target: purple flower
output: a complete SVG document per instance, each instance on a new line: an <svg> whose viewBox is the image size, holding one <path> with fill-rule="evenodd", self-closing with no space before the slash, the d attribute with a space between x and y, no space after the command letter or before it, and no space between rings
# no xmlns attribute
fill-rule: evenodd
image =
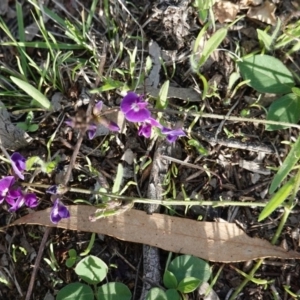
<svg viewBox="0 0 300 300"><path fill-rule="evenodd" d="M46 193L53 194L51 195L58 194L59 194L59 189L58 185L53 185L49 187L46 191Z"/></svg>
<svg viewBox="0 0 300 300"><path fill-rule="evenodd" d="M171 129L164 127L163 127L161 131L162 133L166 135L166 138L168 142L172 143L176 141L178 137L185 136L186 136L185 132L181 129Z"/></svg>
<svg viewBox="0 0 300 300"><path fill-rule="evenodd" d="M25 205L32 208L37 206L38 202L35 194L31 193L29 193L24 195L21 189L22 188L14 188L13 186L15 182L15 180L14 176L7 176L0 180L0 205L4 200L11 206L9 210L11 212L15 211L18 209L25 203Z"/></svg>
<svg viewBox="0 0 300 300"><path fill-rule="evenodd" d="M139 127L138 132L139 136L143 136L147 138L149 138L151 135L152 127L156 127L163 128L161 124L156 120L151 117L150 117L142 123Z"/></svg>
<svg viewBox="0 0 300 300"><path fill-rule="evenodd" d="M146 108L148 104L149 103L145 102L142 96L138 96L136 93L132 92L128 92L126 96L123 99L120 106L122 112L124 113L125 117L128 121L135 122L142 122L147 120L150 116L150 111Z"/></svg>
<svg viewBox="0 0 300 300"><path fill-rule="evenodd" d="M16 152L12 154L11 159L11 164L13 169L15 173L20 179L24 180L24 175L21 173L25 170L26 166L26 160L20 153Z"/></svg>
<svg viewBox="0 0 300 300"><path fill-rule="evenodd" d="M101 116L100 116L103 105L103 101L98 101L93 108L93 114L91 120L87 126L87 134L89 139L91 140L95 137L97 130L98 125L96 124L101 124L108 128L109 130L114 131L119 131L119 126L115 123L106 119L105 117ZM76 121L72 119L70 119L65 121L65 125L66 124L71 127L74 128L76 127Z"/></svg>
<svg viewBox="0 0 300 300"><path fill-rule="evenodd" d="M97 102L93 108L93 115L97 116L100 115L100 114L102 110L103 105L103 101L98 101L100 102Z"/></svg>
<svg viewBox="0 0 300 300"><path fill-rule="evenodd" d="M53 185L49 187L46 191L46 193L48 193L54 195L62 195L68 191L68 188L62 184L58 184L60 185Z"/></svg>
<svg viewBox="0 0 300 300"><path fill-rule="evenodd" d="M87 131L88 137L91 141L95 136L97 129L97 125L93 124L89 124Z"/></svg>
<svg viewBox="0 0 300 300"><path fill-rule="evenodd" d="M0 180L0 204L4 202L2 201L9 199L9 200L14 199L19 196L14 194L14 193L12 189L13 184L14 186L15 180L14 176L6 176Z"/></svg>
<svg viewBox="0 0 300 300"><path fill-rule="evenodd" d="M70 216L70 215L69 211L65 205L61 203L61 201L57 198L54 202L50 215L50 219L52 223L57 224L61 219L65 218L69 218Z"/></svg>
<svg viewBox="0 0 300 300"><path fill-rule="evenodd" d="M28 207L32 208L37 206L38 205L38 201L36 195L33 193L29 193L24 195L25 205Z"/></svg>

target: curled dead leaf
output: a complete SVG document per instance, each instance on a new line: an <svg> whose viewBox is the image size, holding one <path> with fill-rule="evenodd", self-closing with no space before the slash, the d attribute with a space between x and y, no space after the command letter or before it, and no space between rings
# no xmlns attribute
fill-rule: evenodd
<svg viewBox="0 0 300 300"><path fill-rule="evenodd" d="M247 13L247 17L251 19L256 19L262 22L269 24L273 26L276 24L276 19L275 14L276 8L275 4L272 3L268 1L265 1L261 6L255 7L251 7Z"/></svg>
<svg viewBox="0 0 300 300"><path fill-rule="evenodd" d="M236 16L239 11L239 6L229 1L221 1L214 4L213 9L216 19L221 23L229 22L233 22L236 18Z"/></svg>

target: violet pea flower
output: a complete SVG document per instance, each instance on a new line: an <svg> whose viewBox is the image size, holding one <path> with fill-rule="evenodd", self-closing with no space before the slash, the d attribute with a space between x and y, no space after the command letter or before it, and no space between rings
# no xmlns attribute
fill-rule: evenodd
<svg viewBox="0 0 300 300"><path fill-rule="evenodd" d="M25 170L26 166L26 160L20 153L16 152L12 154L10 158L11 160L11 164L13 169L15 173L20 179L24 180L24 175L21 173Z"/></svg>
<svg viewBox="0 0 300 300"><path fill-rule="evenodd" d="M53 206L50 215L50 219L52 223L57 224L61 219L70 217L70 214L68 209L58 198L54 201Z"/></svg>
<svg viewBox="0 0 300 300"><path fill-rule="evenodd" d="M148 104L149 103L145 102L142 96L138 96L136 93L132 92L128 92L126 96L123 99L120 105L120 110L124 113L125 117L128 121L135 122L143 122L147 120L150 116L150 111L146 108Z"/></svg>
<svg viewBox="0 0 300 300"><path fill-rule="evenodd" d="M166 138L169 143L172 143L176 141L178 137L185 136L186 136L185 132L181 129L171 129L164 127L163 127L161 131L161 133L166 135Z"/></svg>
<svg viewBox="0 0 300 300"><path fill-rule="evenodd" d="M91 140L95 137L97 130L98 125L96 124L101 124L107 128L112 131L119 131L119 129L120 129L118 125L112 121L107 120L105 117L100 116L103 105L103 101L98 101L93 108L93 115L92 119L87 126L87 134L89 139ZM70 119L65 121L65 125L66 124L71 127L74 128L76 127L76 122L74 119Z"/></svg>
<svg viewBox="0 0 300 300"><path fill-rule="evenodd" d="M5 199L6 203L10 205L9 212L13 212L17 210L25 204L28 207L32 208L37 206L38 204L37 198L35 194L33 193L29 193L24 195L21 189L22 188L14 188L13 186L15 182L15 180L14 176L6 176L0 180L0 204L4 202Z"/></svg>
<svg viewBox="0 0 300 300"><path fill-rule="evenodd" d="M143 136L147 138L151 137L152 127L164 128L163 127L158 121L151 117L146 120L139 126L138 133L139 136Z"/></svg>
<svg viewBox="0 0 300 300"><path fill-rule="evenodd" d="M13 199L18 198L19 195L15 194L12 188L15 182L15 180L14 176L6 176L0 180L0 204L4 202L4 200L10 199L9 200Z"/></svg>

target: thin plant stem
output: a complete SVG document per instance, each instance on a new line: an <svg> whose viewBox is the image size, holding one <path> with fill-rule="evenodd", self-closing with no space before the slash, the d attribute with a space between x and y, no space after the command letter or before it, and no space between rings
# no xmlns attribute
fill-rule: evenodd
<svg viewBox="0 0 300 300"><path fill-rule="evenodd" d="M135 203L158 204L166 206L174 205L174 206L178 205L183 206L192 206L196 205L207 206L220 207L227 206L256 207L265 207L267 203L265 202L248 202L226 201L222 201L200 200L192 200L188 201L183 199L181 200L161 200L133 197L121 196L123 195L110 194L97 191L92 191L84 189L78 188L72 188L74 187L69 188L67 187L65 191L91 195L100 195L118 200L122 200ZM21 183L21 185L25 186L41 188L47 188L51 187L49 185L34 183Z"/></svg>
<svg viewBox="0 0 300 300"><path fill-rule="evenodd" d="M300 125L292 123L269 120L260 119L248 118L232 116L226 116L222 115L214 114L199 112L183 111L171 109L163 110L156 109L152 109L152 111L161 112L167 113L166 112L166 111L169 113L183 115L198 117L206 118L219 119L228 121L241 122L249 122L257 124L273 125L277 125L286 126L292 128L296 128L300 129Z"/></svg>

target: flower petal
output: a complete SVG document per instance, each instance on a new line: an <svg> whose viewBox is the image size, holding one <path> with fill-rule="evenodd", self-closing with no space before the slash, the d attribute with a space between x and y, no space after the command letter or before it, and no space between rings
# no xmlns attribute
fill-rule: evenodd
<svg viewBox="0 0 300 300"><path fill-rule="evenodd" d="M20 187L16 189L12 190L9 190L5 198L6 202L12 206L14 206L16 204L16 200L19 199L19 203L22 197L23 199L23 195ZM22 205L23 205L24 201L23 200L19 207Z"/></svg>
<svg viewBox="0 0 300 300"><path fill-rule="evenodd" d="M25 201L23 196L21 196L17 198L16 201L15 200L12 204L12 202L8 203L12 206L9 209L10 212L13 212L17 210L23 206L24 202Z"/></svg>
<svg viewBox="0 0 300 300"><path fill-rule="evenodd" d="M128 92L126 96L123 99L120 105L120 107L121 111L125 114L132 109L132 104L137 103L141 101L141 99L136 93L132 92Z"/></svg>
<svg viewBox="0 0 300 300"><path fill-rule="evenodd" d="M94 124L90 124L87 131L88 136L91 141L94 137L95 137L97 129L97 126Z"/></svg>
<svg viewBox="0 0 300 300"><path fill-rule="evenodd" d="M53 185L49 187L46 191L46 193L53 194L57 194L58 192L58 186L57 185Z"/></svg>
<svg viewBox="0 0 300 300"><path fill-rule="evenodd" d="M75 127L75 123L74 120L70 119L68 121L67 119L64 123L68 125L70 127L74 128Z"/></svg>
<svg viewBox="0 0 300 300"><path fill-rule="evenodd" d="M57 224L61 219L61 218L58 212L59 199L56 199L54 202L54 204L50 213L50 219L52 223Z"/></svg>
<svg viewBox="0 0 300 300"><path fill-rule="evenodd" d="M33 193L29 193L24 196L25 200L25 205L28 207L32 208L37 206L38 205L38 201L36 195Z"/></svg>
<svg viewBox="0 0 300 300"><path fill-rule="evenodd" d="M114 122L112 121L108 121L108 124L107 128L112 131L119 131L120 129L118 125Z"/></svg>
<svg viewBox="0 0 300 300"><path fill-rule="evenodd" d="M126 119L131 122L142 122L147 120L150 116L151 115L149 110L145 108L143 109L141 109L138 111L131 110L126 113L125 116Z"/></svg>
<svg viewBox="0 0 300 300"><path fill-rule="evenodd" d="M143 136L147 138L149 138L151 135L152 126L149 124L143 123L145 124L140 125L138 132L139 137L140 136Z"/></svg>
<svg viewBox="0 0 300 300"><path fill-rule="evenodd" d="M151 117L149 118L145 121L155 127L162 128L164 127L155 119Z"/></svg>
<svg viewBox="0 0 300 300"><path fill-rule="evenodd" d="M103 101L100 101L96 103L93 109L93 114L96 116L100 115L100 114L102 110L103 105Z"/></svg>
<svg viewBox="0 0 300 300"><path fill-rule="evenodd" d="M5 197L7 194L11 186L14 184L15 180L14 176L7 176L3 178L0 181L0 196Z"/></svg>
<svg viewBox="0 0 300 300"><path fill-rule="evenodd" d="M26 160L20 153L16 152L12 154L11 159L11 164L13 169L15 173L20 179L24 180L24 175L21 173L25 170L26 166Z"/></svg>
<svg viewBox="0 0 300 300"><path fill-rule="evenodd" d="M166 138L168 142L172 143L176 141L178 137L185 136L186 136L185 132L181 129L171 129L164 127L163 127L161 131L163 135L164 134L168 136Z"/></svg>
<svg viewBox="0 0 300 300"><path fill-rule="evenodd" d="M69 218L70 216L69 210L68 210L66 206L61 203L59 199L56 199L52 208L50 215L50 219L52 223L56 224L63 218Z"/></svg>

